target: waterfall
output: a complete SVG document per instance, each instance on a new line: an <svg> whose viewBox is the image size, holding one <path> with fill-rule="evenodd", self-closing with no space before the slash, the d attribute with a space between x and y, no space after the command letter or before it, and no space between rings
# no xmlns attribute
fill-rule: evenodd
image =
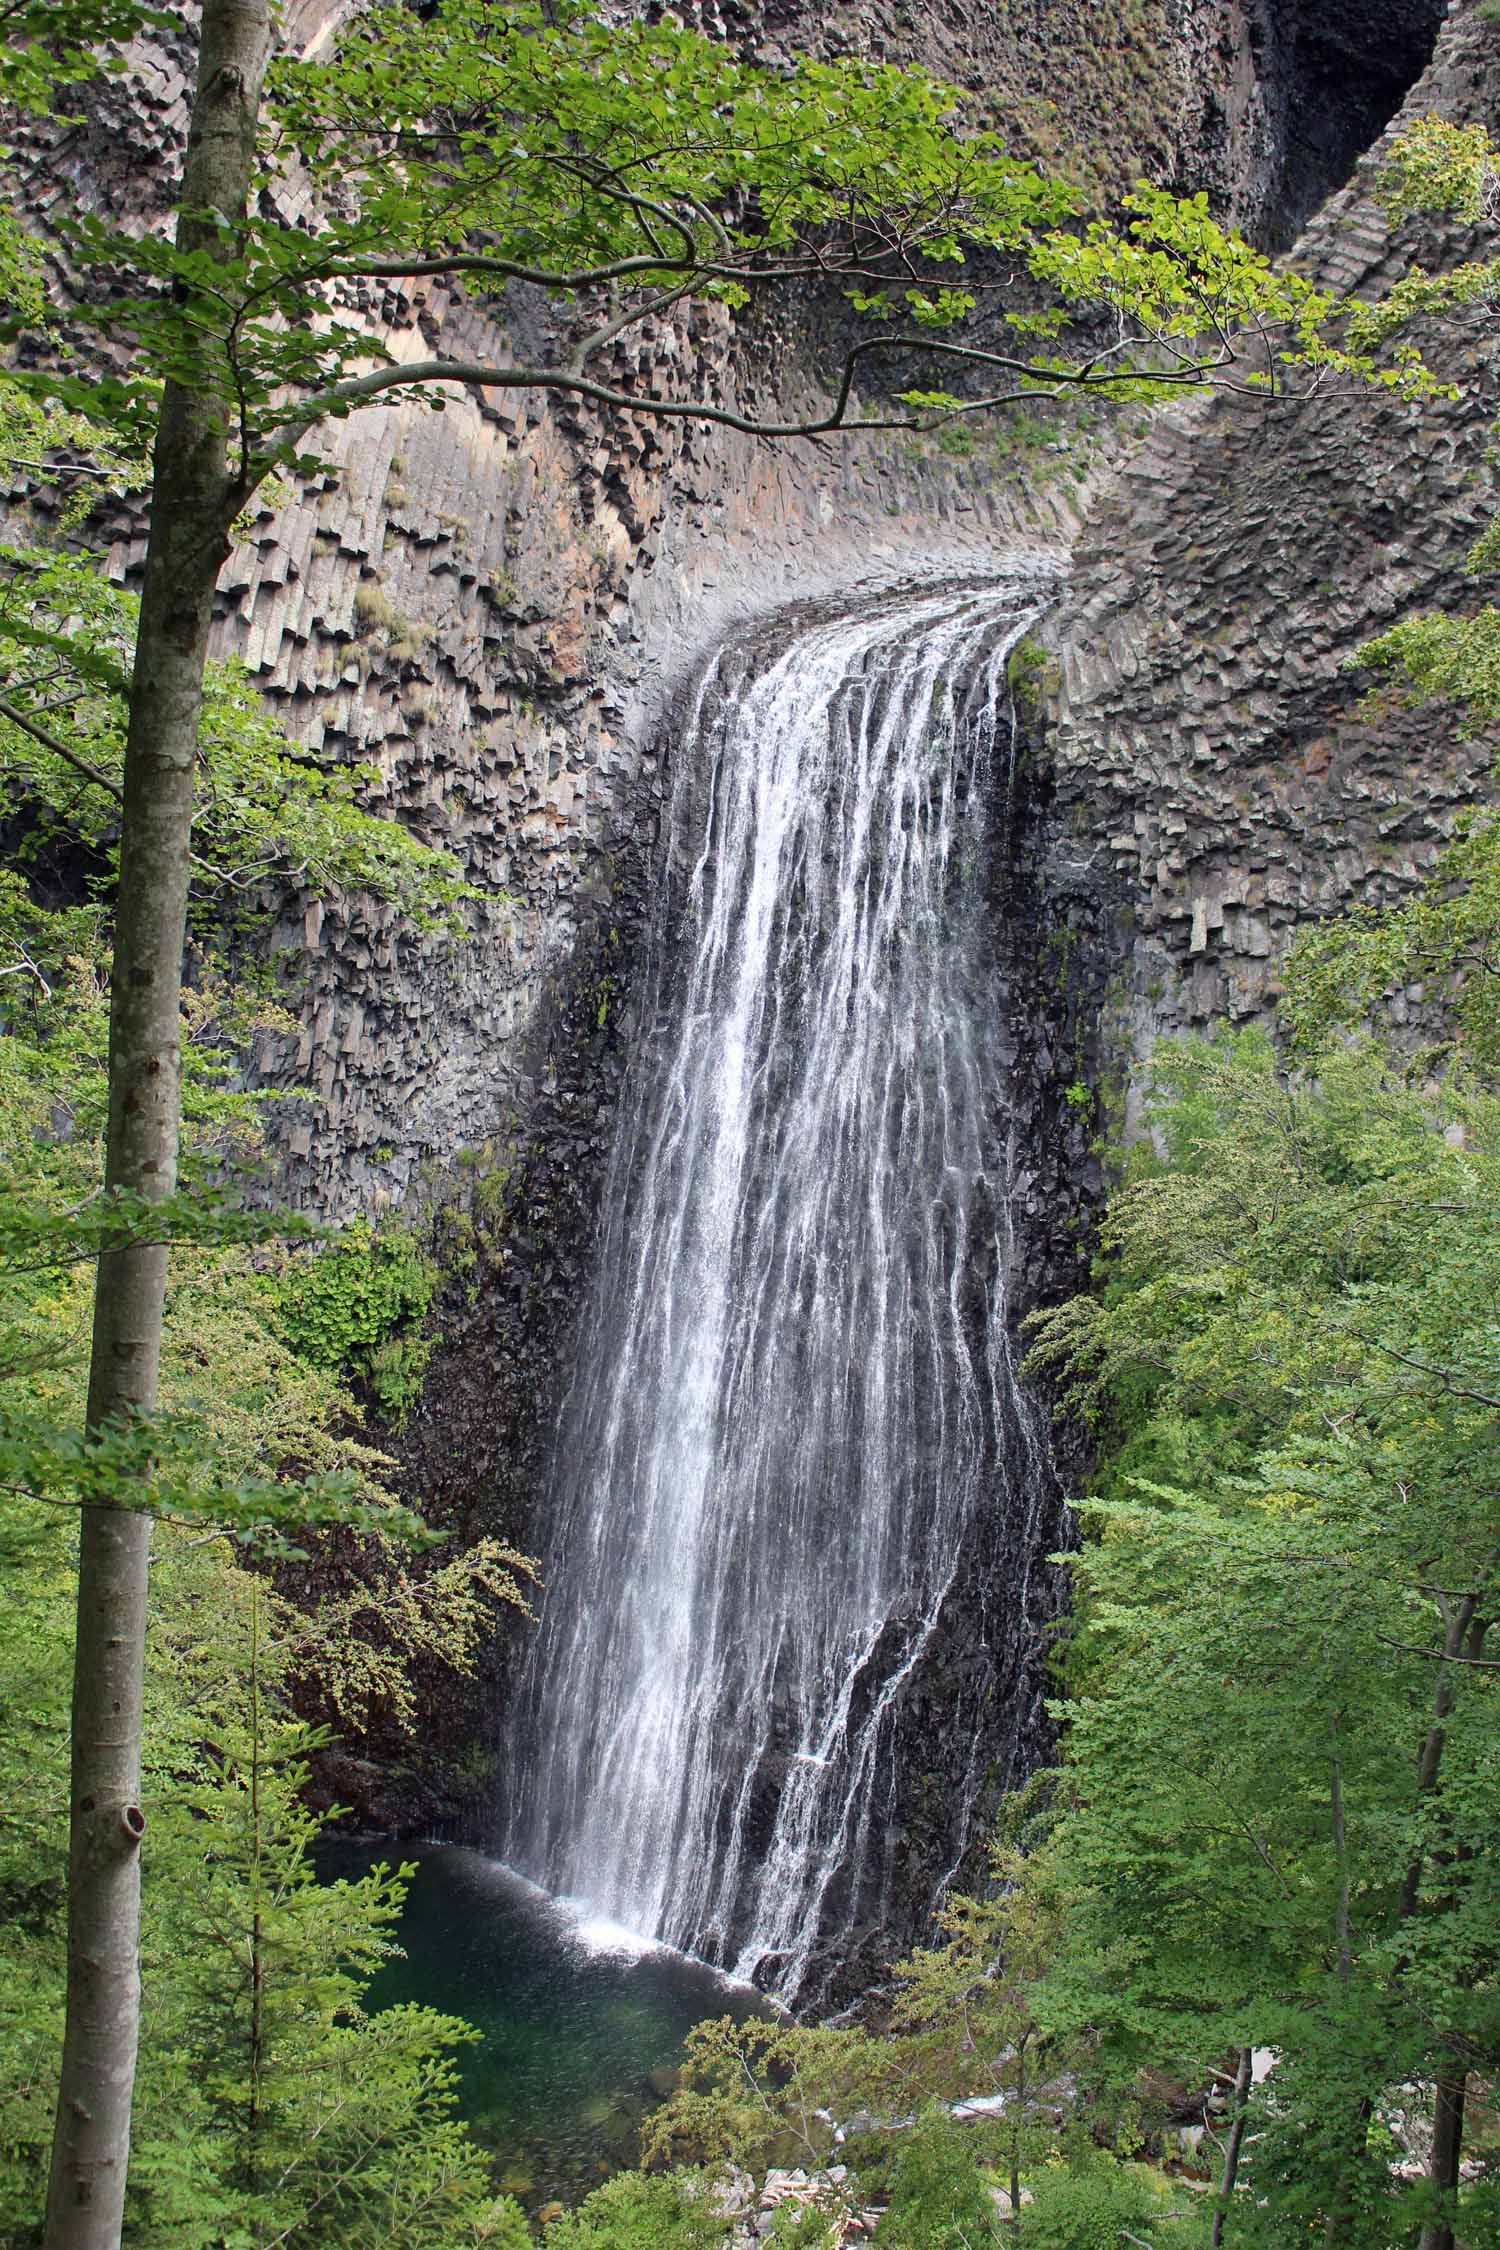
<svg viewBox="0 0 1500 2250"><path fill-rule="evenodd" d="M550 1889L793 1999L808 1988L817 1948L886 1912L912 1846L902 1771L922 1762L921 1727L966 1729L952 1783L920 1814L953 1869L988 1777L1019 1778L1025 1722L995 1706L1025 1666L1031 1576L1054 1518L1044 1429L1016 1384L1006 1312L1012 1126L1002 1065L985 882L1010 733L1004 661L1046 592L1036 567L1006 577L906 594L849 616L803 621L770 650L728 648L705 670L677 738L659 906L614 1148L594 1282L550 1477L546 1605L512 1725L504 1855ZM947 1696L934 1685L949 1598L986 1525L991 1556L981 1595L993 1658Z"/></svg>

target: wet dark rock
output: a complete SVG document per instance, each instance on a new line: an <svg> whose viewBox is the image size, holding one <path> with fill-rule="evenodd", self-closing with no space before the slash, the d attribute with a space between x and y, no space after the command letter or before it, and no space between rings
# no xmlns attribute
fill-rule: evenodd
<svg viewBox="0 0 1500 2250"><path fill-rule="evenodd" d="M825 591L896 581L940 556L973 567L1016 542L1072 545L1092 490L1059 461L945 456L873 439L838 450L784 448L523 395L465 395L440 418L405 403L355 417L327 438L333 470L260 519L224 573L218 646L241 656L291 731L331 758L375 768L370 800L453 852L483 895L468 946L422 937L368 898L286 898L275 935L298 1028L257 1043L253 1080L288 1095L276 1131L287 1193L330 1216L445 1199L473 1228L444 1292L426 1393L398 1440L408 1492L454 1532L541 1544L537 1510L602 1193L671 742L671 691L728 625ZM1288 938L1310 916L1407 895L1483 786L1491 754L1439 712L1362 707L1367 682L1342 669L1360 640L1413 608L1468 599L1460 564L1477 527L1495 380L1484 340L1461 327L1423 340L1467 385L1461 404L1410 409L1351 394L1275 411L1222 403L1161 420L1087 524L1070 586L1043 630L1060 682L1025 723L990 874L1020 1142L1015 1201L1014 1317L1082 1284L1100 1186L1097 1092L1125 1078L1163 1030L1267 1017ZM869 0L833 16L803 0L705 0L683 12L770 58L808 41L921 61L981 88L1020 138L1049 132L1102 182L1150 175L1196 188L1265 241L1284 241L1320 205L1420 72L1443 10L1429 0L986 0L964 12ZM1000 1525L970 1555L904 1747L903 1814L890 1842L917 1913L937 1874L949 1743L998 1695L1028 1700L1027 1761L1049 1751L1039 1689L1059 1577L1036 1572L1030 1641L998 1676L984 1639L986 1585L1009 1565ZM494 1737L510 1656L525 1628L506 1621L475 1683L424 1679L421 1751L327 1754L318 1786L372 1829L482 1833L487 1785L471 1754ZM809 359L836 334L822 308L785 304L737 333L718 307L676 313L620 353L612 374L652 396L670 381L765 403L810 392ZM133 80L101 86L67 152L107 212L149 224L184 132L191 41L165 34ZM436 282L360 289L349 304L400 353L415 336L472 357L544 347L553 314L517 293L500 324ZM1375 290L1416 253L1432 266L1470 247L1450 229L1409 226L1393 244L1370 199L1368 168L1313 224L1310 255L1336 285ZM1452 11L1414 104L1492 118L1500 104L1500 42L1472 6ZM831 1987L873 1979L893 1932L827 1930ZM137 579L144 546L140 512L123 504L105 526L117 576ZM288 37L314 36L330 0L290 0ZM1060 1433L1064 1481L1080 1469L1077 1437Z"/></svg>
<svg viewBox="0 0 1500 2250"><path fill-rule="evenodd" d="M306 1799L314 1810L340 1813L339 1832L349 1837L372 1836L399 1839L425 1837L440 1833L464 1817L470 1794L461 1786L447 1785L429 1761L419 1769L394 1757L384 1759L358 1756L335 1744L316 1752Z"/></svg>

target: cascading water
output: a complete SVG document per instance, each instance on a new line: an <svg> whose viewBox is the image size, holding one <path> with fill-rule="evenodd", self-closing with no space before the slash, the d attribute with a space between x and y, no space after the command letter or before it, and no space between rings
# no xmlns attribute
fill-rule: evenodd
<svg viewBox="0 0 1500 2250"><path fill-rule="evenodd" d="M678 746L662 887L637 1044L624 1090L596 1275L551 1477L547 1599L512 1733L504 1854L546 1887L795 2000L815 1980L814 1953L887 1913L920 1820L952 1872L986 1781L1017 1779L1035 1714L1000 1709L1034 1655L1033 1566L1050 1543L1055 1495L1041 1424L1016 1386L1006 1316L1011 1138L984 892L1007 710L1003 662L1046 591L1037 569L914 595L800 629L769 658L726 652L706 671ZM950 1595L987 1528L985 1659L942 1688L934 1671ZM956 1768L923 1752L922 1729L967 1730ZM938 1763L949 1777L913 1812L910 1769Z"/></svg>

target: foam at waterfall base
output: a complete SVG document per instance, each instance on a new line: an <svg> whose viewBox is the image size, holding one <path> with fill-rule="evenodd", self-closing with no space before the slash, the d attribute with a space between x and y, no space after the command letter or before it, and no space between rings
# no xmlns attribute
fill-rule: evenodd
<svg viewBox="0 0 1500 2250"><path fill-rule="evenodd" d="M601 1914L588 1901L562 1897L553 1903L570 1924L568 1934L572 1943L588 1954L610 1957L631 1961L665 1950L659 1942Z"/></svg>
<svg viewBox="0 0 1500 2250"><path fill-rule="evenodd" d="M552 1894L503 1862L495 1861L493 1865L538 1903L564 1943L587 1957L633 1963L653 1957L683 1961L728 1989L752 1991L756 1988L746 1980L616 1920L587 1897Z"/></svg>
<svg viewBox="0 0 1500 2250"><path fill-rule="evenodd" d="M589 1900L560 1896L550 1902L564 1922L566 1940L586 1956L630 1963L656 1956L680 1961L704 1972L724 1988L752 1993L757 1989L751 1981L659 1940L642 1934L600 1912Z"/></svg>

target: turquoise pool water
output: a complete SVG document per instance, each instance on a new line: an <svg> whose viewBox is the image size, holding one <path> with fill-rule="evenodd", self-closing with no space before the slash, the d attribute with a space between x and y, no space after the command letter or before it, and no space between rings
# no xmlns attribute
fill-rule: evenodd
<svg viewBox="0 0 1500 2250"><path fill-rule="evenodd" d="M479 2044L461 2052L462 2106L476 2136L495 2154L498 2182L532 2208L556 2197L571 2204L608 2175L637 2161L641 2120L669 2089L685 2035L698 2021L731 2013L739 2021L765 2007L758 1995L685 1958L599 1919L578 1902L552 1900L495 1860L460 1846L333 1847L319 1859L329 1878L357 1875L378 1861L417 1863L397 1936L405 1954L382 1970L371 1992L372 2006L416 2001L463 2017L481 2033Z"/></svg>

